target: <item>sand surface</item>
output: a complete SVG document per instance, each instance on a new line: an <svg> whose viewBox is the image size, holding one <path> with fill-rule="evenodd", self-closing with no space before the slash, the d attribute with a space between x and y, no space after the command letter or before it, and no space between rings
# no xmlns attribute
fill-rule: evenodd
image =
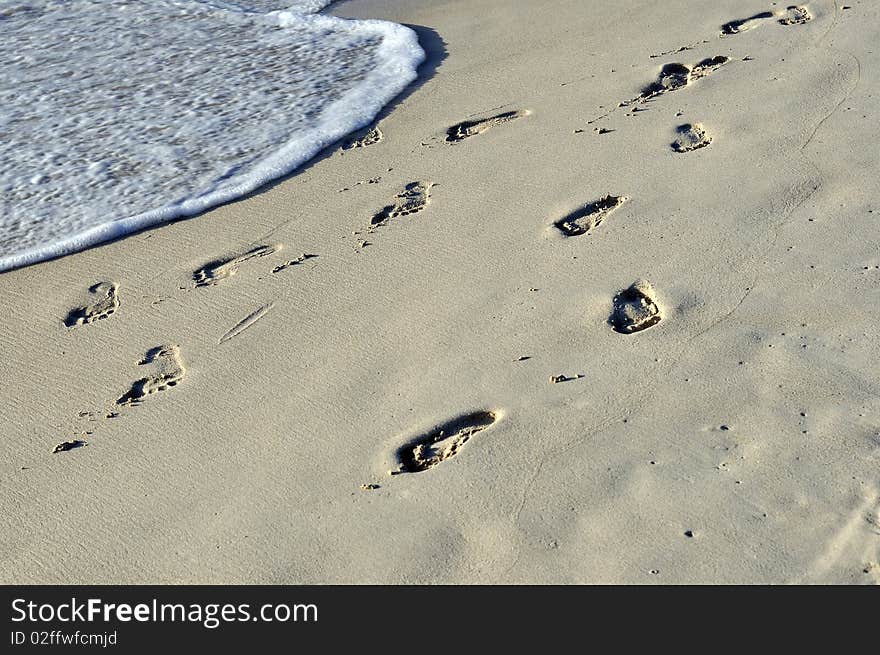
<svg viewBox="0 0 880 655"><path fill-rule="evenodd" d="M867 0L816 0L805 5L810 19L765 0L671 1L355 0L335 4L335 15L387 19L414 26L429 56L420 81L384 112L361 147L331 149L296 175L238 203L68 257L0 275L3 328L0 332L0 582L157 583L232 583L576 583L785 582L877 583L880 578L880 382L878 378L880 6Z"/></svg>

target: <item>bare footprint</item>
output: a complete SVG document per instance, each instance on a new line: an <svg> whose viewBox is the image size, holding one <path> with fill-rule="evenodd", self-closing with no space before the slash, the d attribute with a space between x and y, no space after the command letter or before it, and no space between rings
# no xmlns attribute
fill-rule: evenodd
<svg viewBox="0 0 880 655"><path fill-rule="evenodd" d="M789 6L781 16L778 22L783 25L794 25L807 23L812 20L812 16L806 7L802 6Z"/></svg>
<svg viewBox="0 0 880 655"><path fill-rule="evenodd" d="M602 223L608 215L629 199L624 196L607 195L600 199L582 206L554 223L555 227L567 237L582 235L593 229Z"/></svg>
<svg viewBox="0 0 880 655"><path fill-rule="evenodd" d="M688 152L708 146L711 142L712 138L700 123L680 125L677 129L679 136L671 145L674 150L681 153Z"/></svg>
<svg viewBox="0 0 880 655"><path fill-rule="evenodd" d="M643 89L642 93L637 99L646 100L683 87L688 84L691 70L688 66L678 63L669 63L662 67L657 80Z"/></svg>
<svg viewBox="0 0 880 655"><path fill-rule="evenodd" d="M719 55L714 57L706 58L695 64L691 70L689 84L695 81L711 74L730 61L729 57Z"/></svg>
<svg viewBox="0 0 880 655"><path fill-rule="evenodd" d="M812 20L812 16L806 7L792 5L781 11L774 12L768 11L762 12L748 18L731 21L723 25L721 29L722 36L736 34L753 29L775 18L781 24L786 26L790 25L803 24Z"/></svg>
<svg viewBox="0 0 880 655"><path fill-rule="evenodd" d="M527 115L529 112L516 110L500 113L487 118L461 122L448 128L447 132L446 141L450 143L456 143L473 136L481 134L495 126L512 121Z"/></svg>
<svg viewBox="0 0 880 655"><path fill-rule="evenodd" d="M704 59L691 67L678 63L671 63L663 66L656 81L644 88L640 96L626 103L621 103L621 107L634 102L642 102L679 89L687 86L699 79L707 76L731 60L727 56L718 56Z"/></svg>
<svg viewBox="0 0 880 655"><path fill-rule="evenodd" d="M401 216L410 215L421 211L430 203L430 191L433 185L429 182L414 182L407 185L405 189L397 195L393 204L385 207L373 216L371 220L371 225L376 226L385 224L389 220Z"/></svg>
<svg viewBox="0 0 880 655"><path fill-rule="evenodd" d="M399 465L394 474L421 472L427 470L456 455L467 441L475 434L484 430L494 424L500 416L494 411L478 411L457 418L438 426L428 433L418 436L399 448L396 454Z"/></svg>
<svg viewBox="0 0 880 655"><path fill-rule="evenodd" d="M364 136L349 141L343 146L343 150L348 150L368 147L382 141L384 136L381 130L377 127L372 127Z"/></svg>
<svg viewBox="0 0 880 655"><path fill-rule="evenodd" d="M175 386L185 377L185 369L180 358L178 346L167 345L151 348L137 365L153 365L155 372L134 382L131 388L116 401L116 405L133 405L141 403L148 396Z"/></svg>
<svg viewBox="0 0 880 655"><path fill-rule="evenodd" d="M662 317L662 312L655 299L655 292L652 285L644 280L640 280L616 295L613 302L614 307L609 322L614 330L623 334L632 334L649 328L659 323Z"/></svg>
<svg viewBox="0 0 880 655"><path fill-rule="evenodd" d="M193 273L192 277L196 287L212 286L236 274L240 265L250 259L263 257L274 253L281 249L281 245L261 245L242 253L210 262Z"/></svg>
<svg viewBox="0 0 880 655"><path fill-rule="evenodd" d="M53 448L52 453L55 454L72 450L83 447L88 445L86 441L78 439L72 439L74 440L66 441L60 443Z"/></svg>
<svg viewBox="0 0 880 655"><path fill-rule="evenodd" d="M735 34L749 30L759 26L766 21L774 18L775 14L769 11L764 11L748 18L731 21L723 25L721 29L722 35L730 35Z"/></svg>
<svg viewBox="0 0 880 655"><path fill-rule="evenodd" d="M118 297L118 286L108 282L100 282L90 287L88 292L101 297L92 304L72 309L64 321L65 327L73 327L86 324L109 317L114 314L120 304Z"/></svg>

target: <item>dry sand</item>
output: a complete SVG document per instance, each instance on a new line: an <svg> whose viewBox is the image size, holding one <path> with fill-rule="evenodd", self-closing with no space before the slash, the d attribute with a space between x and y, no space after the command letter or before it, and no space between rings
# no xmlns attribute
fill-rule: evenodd
<svg viewBox="0 0 880 655"><path fill-rule="evenodd" d="M807 3L810 20L766 0L675 1L355 0L334 5L336 15L387 19L415 26L430 56L421 80L382 115L363 147L331 150L290 178L237 203L63 259L0 275L2 305L0 559L1 582L484 583L877 582L880 578L880 388L878 377L880 6L867 0Z"/></svg>

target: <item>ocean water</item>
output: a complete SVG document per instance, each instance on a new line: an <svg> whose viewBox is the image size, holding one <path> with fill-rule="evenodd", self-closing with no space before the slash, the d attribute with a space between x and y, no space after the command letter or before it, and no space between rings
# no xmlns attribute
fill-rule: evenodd
<svg viewBox="0 0 880 655"><path fill-rule="evenodd" d="M149 226L199 212L238 197L292 171L341 137L370 123L382 108L413 80L424 55L411 29L383 21L347 20L314 13L330 2L323 0L0 0L0 205L0 271L63 255Z"/></svg>

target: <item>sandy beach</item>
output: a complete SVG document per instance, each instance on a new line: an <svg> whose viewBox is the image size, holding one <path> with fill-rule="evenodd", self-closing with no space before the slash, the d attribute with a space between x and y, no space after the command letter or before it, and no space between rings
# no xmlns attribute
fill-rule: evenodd
<svg viewBox="0 0 880 655"><path fill-rule="evenodd" d="M581 0L348 0L327 8L334 16L391 20L414 28L427 55L417 80L367 127L262 191L199 215L54 260L0 274L2 312L0 372L0 581L7 583L797 583L880 583L880 302L878 96L880 89L880 6L868 0L816 0L794 7L762 0L585 2Z"/></svg>

